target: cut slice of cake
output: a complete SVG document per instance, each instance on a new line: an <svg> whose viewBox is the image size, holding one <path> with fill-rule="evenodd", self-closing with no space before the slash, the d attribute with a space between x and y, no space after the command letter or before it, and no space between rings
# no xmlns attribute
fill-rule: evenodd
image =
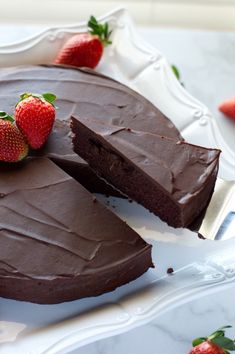
<svg viewBox="0 0 235 354"><path fill-rule="evenodd" d="M96 296L112 290L135 279L152 267L151 248L140 236L104 206L97 201L95 197L48 159L39 158L28 160L15 167L11 166L10 170L0 170L0 211L1 215L0 228L0 296L8 298L46 304L58 303L90 296Z"/></svg>
<svg viewBox="0 0 235 354"><path fill-rule="evenodd" d="M72 124L74 151L87 161L90 166L102 177L132 199L149 209L170 225L176 227L184 227L189 225L207 205L213 191L218 169L220 151L215 149L209 149L157 135L101 123L98 119L83 119L79 117L72 117Z"/></svg>

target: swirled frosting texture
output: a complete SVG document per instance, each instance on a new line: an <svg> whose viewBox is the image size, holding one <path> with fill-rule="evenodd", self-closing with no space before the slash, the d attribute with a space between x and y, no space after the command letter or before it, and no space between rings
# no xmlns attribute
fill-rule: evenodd
<svg viewBox="0 0 235 354"><path fill-rule="evenodd" d="M123 222L100 203L84 188L47 159L40 158L27 161L13 170L0 172L0 296L42 303L55 303L75 299L80 297L96 295L113 289L134 279L142 274L152 265L151 258L151 247Z"/></svg>

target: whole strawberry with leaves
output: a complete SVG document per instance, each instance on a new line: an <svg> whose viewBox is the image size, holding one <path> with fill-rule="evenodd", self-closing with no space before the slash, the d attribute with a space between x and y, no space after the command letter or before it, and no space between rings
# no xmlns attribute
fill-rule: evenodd
<svg viewBox="0 0 235 354"><path fill-rule="evenodd" d="M88 33L82 33L75 35L68 40L63 47L55 60L54 64L62 64L71 65L79 67L84 67L95 68L98 64L102 56L104 47L111 44L110 37L112 31L109 30L109 27L107 22L103 24L99 23L94 16L91 16L88 22Z"/></svg>
<svg viewBox="0 0 235 354"><path fill-rule="evenodd" d="M18 127L21 132L32 149L38 149L42 147L45 143L48 137L52 130L55 119L55 115L56 111L54 104L56 97L53 93L35 94L29 93L25 93L20 96L20 100L17 104L15 110L15 120Z"/></svg>
<svg viewBox="0 0 235 354"><path fill-rule="evenodd" d="M14 123L14 119L6 113L1 111L0 114L0 161L5 162L16 162L20 161L26 157L28 153L29 149L27 144L23 136Z"/></svg>
<svg viewBox="0 0 235 354"><path fill-rule="evenodd" d="M227 328L231 328L231 326L225 326L220 328L209 336L207 337L201 337L196 339L192 341L193 348L190 352L189 354L227 354L231 352L229 351L235 351L235 341L225 336L225 329Z"/></svg>

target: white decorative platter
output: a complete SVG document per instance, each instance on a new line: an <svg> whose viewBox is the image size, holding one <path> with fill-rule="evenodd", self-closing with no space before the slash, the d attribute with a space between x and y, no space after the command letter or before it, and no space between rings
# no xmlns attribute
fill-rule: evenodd
<svg viewBox="0 0 235 354"><path fill-rule="evenodd" d="M145 323L171 309L194 298L234 286L235 282L235 238L224 242L217 242L201 240L194 233L181 229L176 230L169 227L139 205L115 198L110 198L109 203L112 209L144 238L153 245L153 258L157 269L151 270L135 281L112 292L96 298L85 299L57 305L38 305L4 299L0 299L0 352L6 354L61 354L93 341L125 331ZM221 161L220 176L224 178L235 179L235 143L232 138L225 140L209 110L186 92L176 79L164 55L144 42L138 35L126 10L120 9L100 18L108 22L113 29L112 44L107 50L97 70L113 77L137 90L159 107L176 125L188 141L203 145L222 148L223 152ZM64 41L75 33L85 31L85 24L47 29L24 41L0 47L0 66L45 63L52 62ZM175 270L174 275L166 275L166 269L172 266ZM100 200L107 203L107 198L99 196Z"/></svg>

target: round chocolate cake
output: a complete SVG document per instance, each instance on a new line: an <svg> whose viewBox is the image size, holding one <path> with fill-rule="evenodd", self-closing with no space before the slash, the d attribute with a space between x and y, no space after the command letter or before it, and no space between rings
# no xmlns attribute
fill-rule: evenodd
<svg viewBox="0 0 235 354"><path fill-rule="evenodd" d="M197 147L185 143L175 126L158 109L142 96L119 82L90 70L61 66L42 66L17 67L0 70L0 109L13 115L15 104L22 92L53 92L57 97L57 118L53 131L44 147L22 163L0 171L0 208L1 212L0 243L0 296L39 303L57 303L100 294L110 291L137 278L153 266L151 258L151 247L114 214L98 202L88 190L98 192L116 194L117 190L103 181L105 179L127 195L138 201L173 226L185 226L206 206L212 193L218 168L219 151ZM70 128L71 116L73 116L74 150L72 145ZM79 155L83 156L87 163Z"/></svg>
<svg viewBox="0 0 235 354"><path fill-rule="evenodd" d="M14 113L15 104L22 92L53 92L57 97L57 119L52 133L44 148L31 154L36 156L8 169L1 168L0 185L0 207L1 211L0 246L0 296L39 303L57 303L100 294L114 289L138 277L152 267L151 247L124 223L103 206L98 203L91 194L69 176L67 172L91 190L107 193L117 193L114 189L106 185L72 149L70 126L70 118L72 114L80 115L84 118L95 114L97 118L106 118L108 122L150 131L172 137L176 140L181 139L180 134L171 122L156 108L142 96L118 82L89 70L79 70L71 67L51 66L27 66L0 70L0 108L10 114ZM56 163L60 168L51 162L47 158Z"/></svg>

